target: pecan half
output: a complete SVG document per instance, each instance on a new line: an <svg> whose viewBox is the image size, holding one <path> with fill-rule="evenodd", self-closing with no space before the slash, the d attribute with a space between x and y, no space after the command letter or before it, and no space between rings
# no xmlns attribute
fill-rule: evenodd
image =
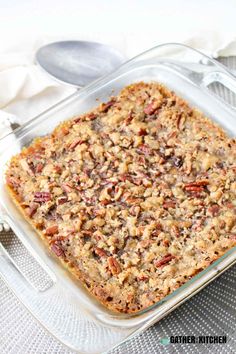
<svg viewBox="0 0 236 354"><path fill-rule="evenodd" d="M172 231L174 235L178 238L180 235L180 231L177 225L173 225L171 228Z"/></svg>
<svg viewBox="0 0 236 354"><path fill-rule="evenodd" d="M208 185L209 183L209 181L207 180L198 180L200 181L196 181L185 184L185 190L186 188L197 187L204 187Z"/></svg>
<svg viewBox="0 0 236 354"><path fill-rule="evenodd" d="M105 250L101 248L97 247L95 247L95 251L94 249L95 254L99 256L100 257L107 257L107 254Z"/></svg>
<svg viewBox="0 0 236 354"><path fill-rule="evenodd" d="M175 258L176 257L170 254L165 255L162 259L158 260L160 261L155 261L155 263L154 263L156 267L160 267L164 266L170 262L171 260Z"/></svg>
<svg viewBox="0 0 236 354"><path fill-rule="evenodd" d="M185 186L185 190L189 192L202 192L204 191L204 187L202 186L197 186L193 185L191 186Z"/></svg>
<svg viewBox="0 0 236 354"><path fill-rule="evenodd" d="M121 267L117 260L113 257L111 256L110 258L109 256L107 260L108 266L113 276L114 275L119 274L121 271Z"/></svg>
<svg viewBox="0 0 236 354"><path fill-rule="evenodd" d="M43 203L44 203L51 200L51 193L47 192L36 192L34 195L34 202Z"/></svg>
<svg viewBox="0 0 236 354"><path fill-rule="evenodd" d="M207 180L201 180L197 181L185 184L184 189L188 192L190 192L193 196L198 197L202 196L201 195L201 192L205 191L205 187L209 184L209 181Z"/></svg>

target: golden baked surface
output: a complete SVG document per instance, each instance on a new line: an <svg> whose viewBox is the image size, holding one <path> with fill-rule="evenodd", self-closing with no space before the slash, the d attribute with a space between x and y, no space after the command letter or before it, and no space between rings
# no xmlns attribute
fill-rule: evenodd
<svg viewBox="0 0 236 354"><path fill-rule="evenodd" d="M11 160L6 176L6 182L11 196L51 249L69 269L100 301L112 310L123 312L136 312L153 304L172 292L198 272L205 268L236 244L236 142L228 137L220 128L166 88L156 83L141 83L126 86L120 94L86 114L63 123L50 135L36 140Z"/></svg>

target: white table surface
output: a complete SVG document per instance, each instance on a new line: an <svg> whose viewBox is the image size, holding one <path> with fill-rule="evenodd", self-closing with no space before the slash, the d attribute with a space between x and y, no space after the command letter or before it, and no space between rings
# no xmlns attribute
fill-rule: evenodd
<svg viewBox="0 0 236 354"><path fill-rule="evenodd" d="M133 55L159 43L181 41L192 36L201 35L203 41L207 33L218 33L220 37L231 38L236 35L236 28L235 15L236 5L235 0L200 0L196 1L186 0L171 0L167 1L159 0L59 0L0 0L0 37L1 43L0 54L7 48L17 47L24 49L23 44L36 38L59 36L67 37L78 36L103 39L103 41L110 42L129 55Z"/></svg>

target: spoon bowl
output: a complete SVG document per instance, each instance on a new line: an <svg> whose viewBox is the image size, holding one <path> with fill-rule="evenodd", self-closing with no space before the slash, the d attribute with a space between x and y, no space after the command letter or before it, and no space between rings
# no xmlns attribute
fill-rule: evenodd
<svg viewBox="0 0 236 354"><path fill-rule="evenodd" d="M59 81L78 88L83 87L102 76L109 73L122 64L124 57L116 50L108 45L87 41L61 41L48 44L40 48L37 52L35 57L36 61L46 72Z"/></svg>

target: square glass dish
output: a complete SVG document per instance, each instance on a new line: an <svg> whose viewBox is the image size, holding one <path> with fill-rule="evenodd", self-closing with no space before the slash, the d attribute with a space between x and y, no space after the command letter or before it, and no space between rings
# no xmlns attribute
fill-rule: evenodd
<svg viewBox="0 0 236 354"><path fill-rule="evenodd" d="M69 348L80 353L99 353L107 351L124 341L141 332L162 318L200 290L211 281L236 262L236 249L234 248L171 294L146 310L133 314L119 314L111 312L89 295L82 285L67 272L56 258L52 256L36 233L13 204L6 190L4 174L8 163L12 156L31 143L32 139L49 133L62 121L85 112L97 106L98 101L107 101L111 95L117 94L123 87L134 82L143 81L158 81L174 91L192 105L198 108L210 118L222 126L232 137L236 137L235 109L213 93L209 88L213 83L217 82L225 86L231 91L236 92L236 79L226 68L199 52L183 45L177 44L164 44L156 47L138 56L124 64L114 72L100 79L70 96L30 121L26 124L0 140L0 201L3 212L2 218L6 221L46 273L50 280L47 286L42 289L34 286L20 271L4 247L0 243L0 274L18 298L44 327L54 336Z"/></svg>

